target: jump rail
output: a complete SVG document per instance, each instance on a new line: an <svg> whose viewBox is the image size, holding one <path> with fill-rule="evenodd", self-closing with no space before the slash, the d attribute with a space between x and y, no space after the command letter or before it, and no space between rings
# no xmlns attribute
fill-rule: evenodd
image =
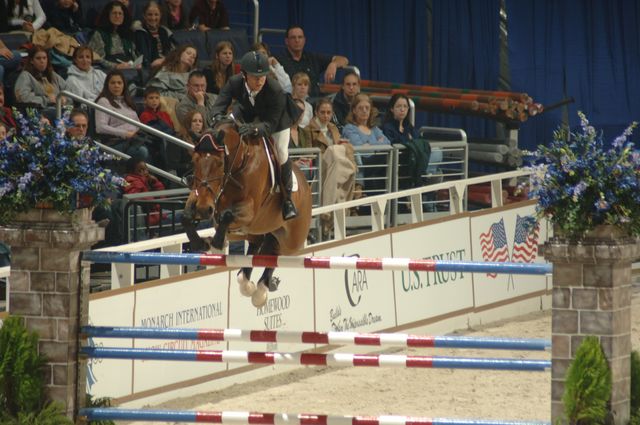
<svg viewBox="0 0 640 425"><path fill-rule="evenodd" d="M343 416L337 415L269 413L225 411L189 411L167 410L144 410L109 408L84 408L79 410L79 416L85 417L90 421L112 420L119 421L127 420L132 421L153 421L207 423L234 425L256 424L265 425L550 425L550 422L532 421L487 420L434 418L399 416Z"/></svg>
<svg viewBox="0 0 640 425"><path fill-rule="evenodd" d="M245 351L209 350L174 350L106 347L82 347L80 353L92 358L182 361L201 361L219 363L266 364L329 366L381 367L475 369L492 370L528 371L545 371L551 367L551 361L507 358L473 358L428 356L388 355L368 355L341 353L330 354L310 353L249 352Z"/></svg>
<svg viewBox="0 0 640 425"><path fill-rule="evenodd" d="M455 261L439 261L428 259L390 258L327 257L299 256L279 256L257 255L250 256L213 254L133 252L84 251L82 260L98 263L131 263L143 265L194 265L232 267L270 267L318 269L349 269L442 272L446 271L463 272L541 275L552 273L552 264L529 263L487 262Z"/></svg>
<svg viewBox="0 0 640 425"><path fill-rule="evenodd" d="M130 327L86 326L82 328L82 333L89 337L188 340L261 342L268 343L278 342L287 343L320 344L374 346L392 346L434 348L465 348L488 349L529 350L543 351L551 348L551 341L541 339L479 337L457 336L421 336L417 335L384 333L374 334L363 334L352 332L310 332L277 330L279 331L228 329L151 328Z"/></svg>

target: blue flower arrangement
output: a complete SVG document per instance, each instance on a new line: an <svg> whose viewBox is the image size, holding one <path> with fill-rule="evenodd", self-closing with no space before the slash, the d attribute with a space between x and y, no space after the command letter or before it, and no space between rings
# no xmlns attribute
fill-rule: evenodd
<svg viewBox="0 0 640 425"><path fill-rule="evenodd" d="M0 224L5 224L13 219L17 213L22 212L42 204L49 204L60 213L69 213L78 208L78 200L81 194L87 203L81 207L92 207L108 204L108 194L123 185L124 181L102 165L113 157L101 152L97 146L88 139L78 139L70 137L67 133L67 127L72 125L69 119L70 111L66 111L61 119L57 120L54 126L43 120L38 112L33 109L26 110L26 116L14 109L14 117L19 128L19 133L0 141Z"/></svg>
<svg viewBox="0 0 640 425"><path fill-rule="evenodd" d="M640 153L634 149L634 145L629 139L637 123L633 123L606 148L601 133L591 126L584 113L578 112L581 122L580 131L571 132L561 128L554 132L553 139L549 146L539 146L537 151L530 153L531 170L529 198L537 199L536 214L538 219L545 217L553 224L555 229L561 236L573 239L579 239L599 225L612 225L618 228L625 234L633 236L640 236Z"/></svg>

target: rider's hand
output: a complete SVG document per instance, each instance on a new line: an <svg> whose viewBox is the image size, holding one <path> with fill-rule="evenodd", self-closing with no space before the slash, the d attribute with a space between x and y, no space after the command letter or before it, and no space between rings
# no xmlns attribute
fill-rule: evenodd
<svg viewBox="0 0 640 425"><path fill-rule="evenodd" d="M258 130L255 124L248 123L244 123L239 125L238 132L242 137L247 136L257 136L258 134Z"/></svg>

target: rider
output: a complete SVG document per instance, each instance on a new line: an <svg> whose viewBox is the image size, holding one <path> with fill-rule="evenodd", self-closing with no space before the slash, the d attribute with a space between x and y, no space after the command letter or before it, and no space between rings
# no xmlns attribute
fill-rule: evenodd
<svg viewBox="0 0 640 425"><path fill-rule="evenodd" d="M290 127L296 120L300 112L299 108L294 104L289 94L285 93L277 81L267 76L270 71L268 58L259 52L250 51L241 58L241 73L230 77L220 92L213 107L213 116L219 118L225 114L232 101L236 101L233 113L235 117L244 123L239 125L238 133L242 136L252 136L271 137L274 143L281 172L281 183L284 188L283 197L282 214L285 221L297 217L297 209L291 200L292 182L292 170L291 161L288 157L288 146L290 138Z"/></svg>

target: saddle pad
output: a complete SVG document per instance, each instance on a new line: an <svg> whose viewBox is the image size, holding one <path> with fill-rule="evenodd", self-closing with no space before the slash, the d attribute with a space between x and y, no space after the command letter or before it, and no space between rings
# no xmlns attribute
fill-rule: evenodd
<svg viewBox="0 0 640 425"><path fill-rule="evenodd" d="M271 182L271 190L279 191L279 185L276 184L275 174L274 161L268 160L269 166ZM298 184L296 174L292 172L292 192L298 192ZM268 154L269 151L266 139L262 138L265 149Z"/></svg>

